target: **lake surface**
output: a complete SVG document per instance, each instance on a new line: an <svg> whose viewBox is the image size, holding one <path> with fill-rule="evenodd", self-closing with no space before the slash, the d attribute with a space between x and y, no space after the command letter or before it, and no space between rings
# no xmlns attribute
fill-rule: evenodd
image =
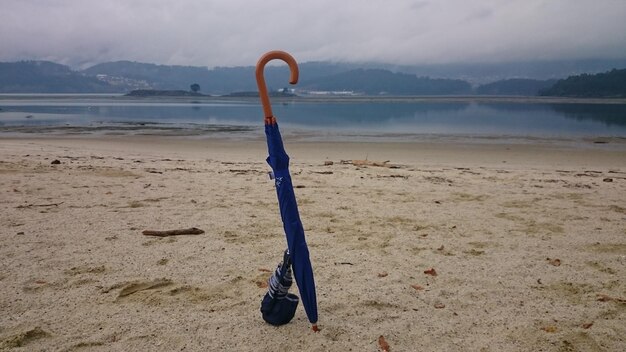
<svg viewBox="0 0 626 352"><path fill-rule="evenodd" d="M513 101L495 98L491 101L460 99L421 98L413 100L372 99L311 100L304 98L273 101L273 111L285 133L299 134L313 138L344 140L409 140L429 136L552 138L582 138L611 137L626 138L626 104L599 104L529 101L525 100ZM38 96L0 96L0 134L39 134L140 134L198 136L229 136L237 138L260 137L263 113L258 100L253 98L231 99L214 98L197 100L172 98L152 99L88 95Z"/></svg>

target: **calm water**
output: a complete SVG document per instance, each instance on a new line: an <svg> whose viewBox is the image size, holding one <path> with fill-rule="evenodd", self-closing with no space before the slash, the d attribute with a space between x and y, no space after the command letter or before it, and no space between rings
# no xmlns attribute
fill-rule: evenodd
<svg viewBox="0 0 626 352"><path fill-rule="evenodd" d="M564 104L495 102L491 103L426 101L400 102L381 101L369 102L313 102L300 99L273 103L273 110L285 133L302 133L306 135L342 138L365 138L408 139L426 135L459 136L565 138L596 137L615 137L626 138L626 104ZM259 135L262 125L262 109L256 99L187 101L177 100L164 101L133 99L118 97L81 96L47 97L17 97L5 96L0 98L0 134L36 133L40 134L69 133L96 134L154 134L200 136L209 136L215 134L249 136Z"/></svg>

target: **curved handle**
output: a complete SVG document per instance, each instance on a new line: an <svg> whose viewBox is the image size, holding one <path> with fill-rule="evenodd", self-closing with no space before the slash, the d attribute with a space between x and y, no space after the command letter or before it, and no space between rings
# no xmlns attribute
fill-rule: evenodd
<svg viewBox="0 0 626 352"><path fill-rule="evenodd" d="M273 124L277 122L273 115L264 77L264 67L270 60L279 59L285 61L288 65L290 69L290 77L289 84L296 84L299 76L299 70L295 59L289 54L283 51L270 51L263 55L258 61L256 67L256 77L259 93L265 116L265 124Z"/></svg>

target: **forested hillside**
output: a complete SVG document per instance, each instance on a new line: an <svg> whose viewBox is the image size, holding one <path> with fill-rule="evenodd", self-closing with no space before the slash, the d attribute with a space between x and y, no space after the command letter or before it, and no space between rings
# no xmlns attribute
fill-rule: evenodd
<svg viewBox="0 0 626 352"><path fill-rule="evenodd" d="M621 98L626 97L626 69L614 69L608 72L596 74L585 74L573 76L557 81L552 87L542 91L540 95L551 96L584 97Z"/></svg>

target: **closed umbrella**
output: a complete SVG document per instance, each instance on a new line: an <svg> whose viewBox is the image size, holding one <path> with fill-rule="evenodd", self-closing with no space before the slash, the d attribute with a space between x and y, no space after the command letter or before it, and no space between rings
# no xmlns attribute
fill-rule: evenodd
<svg viewBox="0 0 626 352"><path fill-rule="evenodd" d="M313 330L317 331L317 324L318 316L314 276L304 232L299 213L289 170L289 157L284 148L278 125L272 111L263 74L264 66L273 59L281 59L288 64L291 72L290 83L295 84L298 79L298 67L294 58L286 52L280 51L270 51L260 58L256 67L256 79L265 116L265 131L269 154L267 161L273 172L282 222L287 241L287 250L280 268L287 265L287 269L277 270L272 277L278 282L289 279L285 277L288 273L289 262L293 270L293 274L299 290L301 300L306 312L308 319L313 325ZM270 288L261 307L266 322L273 313L294 315L289 312L295 311L293 296L282 295L272 294L272 280L270 280ZM285 321L284 316L274 321ZM292 318L288 317L284 324Z"/></svg>

